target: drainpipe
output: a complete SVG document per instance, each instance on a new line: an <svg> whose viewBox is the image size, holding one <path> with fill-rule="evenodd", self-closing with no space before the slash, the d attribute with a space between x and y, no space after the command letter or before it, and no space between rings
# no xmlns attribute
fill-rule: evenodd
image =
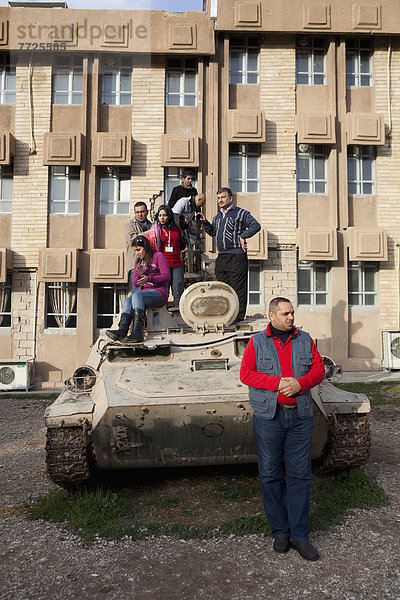
<svg viewBox="0 0 400 600"><path fill-rule="evenodd" d="M37 270L35 270L34 273L34 287L35 291L34 295L33 316L33 336L32 357L34 361L36 358L36 334L37 312L37 303L39 288L39 284L37 274L38 276Z"/></svg>
<svg viewBox="0 0 400 600"><path fill-rule="evenodd" d="M397 304L397 330L399 330L400 328L400 243L398 243L397 245L396 243L397 253Z"/></svg>

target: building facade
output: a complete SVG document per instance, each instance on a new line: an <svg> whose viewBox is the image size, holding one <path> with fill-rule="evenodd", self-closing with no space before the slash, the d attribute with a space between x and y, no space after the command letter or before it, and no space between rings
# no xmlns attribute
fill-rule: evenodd
<svg viewBox="0 0 400 600"><path fill-rule="evenodd" d="M290 0L217 0L200 12L168 13L157 11L91 11L67 9L63 3L29 5L16 1L0 11L0 359L35 359L36 388L58 387L77 365L84 363L99 330L109 326L128 292L123 230L137 200L156 207L177 183L182 168L192 168L197 174L196 187L207 194L206 214L210 219L216 212L216 190L225 184L232 188L238 205L249 209L263 227L249 243L249 314L263 312L271 296L284 295L296 303L296 322L314 334L320 350L349 370L377 369L387 362L383 350L389 331L399 331L400 183L400 5L392 0L347 2L337 0L295 3ZM206 239L205 255L210 259L217 257L212 240ZM393 333L393 353L398 351Z"/></svg>

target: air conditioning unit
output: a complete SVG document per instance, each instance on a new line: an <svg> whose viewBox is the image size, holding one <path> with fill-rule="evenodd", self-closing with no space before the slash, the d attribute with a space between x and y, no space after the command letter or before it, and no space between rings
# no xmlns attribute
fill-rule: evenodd
<svg viewBox="0 0 400 600"><path fill-rule="evenodd" d="M0 390L23 390L28 391L34 384L34 363L33 359L25 360L15 359L0 359Z"/></svg>
<svg viewBox="0 0 400 600"><path fill-rule="evenodd" d="M392 369L400 369L400 331L396 330L387 330L383 332L383 367L388 369L389 371Z"/></svg>

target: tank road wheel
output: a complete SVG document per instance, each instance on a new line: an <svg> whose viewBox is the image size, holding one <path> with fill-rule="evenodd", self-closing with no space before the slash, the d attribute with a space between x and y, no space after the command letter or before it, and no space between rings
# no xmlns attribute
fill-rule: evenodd
<svg viewBox="0 0 400 600"><path fill-rule="evenodd" d="M340 414L336 415L336 422L333 426L324 456L322 458L322 462L316 471L319 473L328 473L358 467L364 464L367 460L369 455L371 440L371 436L368 418L366 414Z"/></svg>
<svg viewBox="0 0 400 600"><path fill-rule="evenodd" d="M71 487L88 480L90 476L90 466L89 457L93 454L91 451L91 446L88 440L88 429L85 425L81 427L72 427L48 428L46 435L46 457L47 469L49 476L57 485L67 488Z"/></svg>

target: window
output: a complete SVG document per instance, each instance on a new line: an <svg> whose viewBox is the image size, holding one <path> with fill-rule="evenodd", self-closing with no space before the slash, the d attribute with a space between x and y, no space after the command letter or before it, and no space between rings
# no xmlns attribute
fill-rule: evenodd
<svg viewBox="0 0 400 600"><path fill-rule="evenodd" d="M377 284L378 264L374 262L349 262L348 269L348 300L349 306L372 306L376 305L377 299Z"/></svg>
<svg viewBox="0 0 400 600"><path fill-rule="evenodd" d="M296 83L310 85L322 85L326 84L326 78L325 55L326 54L324 38L310 38L302 36L298 40L298 44L296 50Z"/></svg>
<svg viewBox="0 0 400 600"><path fill-rule="evenodd" d="M297 301L298 305L327 305L328 301L328 267L325 263L308 261L299 261L297 269Z"/></svg>
<svg viewBox="0 0 400 600"><path fill-rule="evenodd" d="M13 185L13 170L12 166L4 165L0 165L0 213L12 213L12 207Z"/></svg>
<svg viewBox="0 0 400 600"><path fill-rule="evenodd" d="M120 60L120 66L118 65L108 67L107 65L103 67L101 93L101 103L105 105L131 105L131 85L132 71L130 59L126 57L122 57Z"/></svg>
<svg viewBox="0 0 400 600"><path fill-rule="evenodd" d="M322 145L299 144L297 155L296 175L297 181L297 193L318 193L323 194L327 193L327 164L328 152L326 146Z"/></svg>
<svg viewBox="0 0 400 600"><path fill-rule="evenodd" d="M128 215L130 206L130 168L118 167L105 167L100 169L99 196L99 215Z"/></svg>
<svg viewBox="0 0 400 600"><path fill-rule="evenodd" d="M262 270L261 263L254 261L249 261L248 274L248 306L259 306L263 304L262 279Z"/></svg>
<svg viewBox="0 0 400 600"><path fill-rule="evenodd" d="M11 276L9 273L7 276L7 281L4 283L0 283L0 327L11 327Z"/></svg>
<svg viewBox="0 0 400 600"><path fill-rule="evenodd" d="M357 87L372 86L372 51L370 38L352 38L346 40L346 83L347 87L355 86Z"/></svg>
<svg viewBox="0 0 400 600"><path fill-rule="evenodd" d="M56 283L50 283L46 284L46 328L76 328L76 323L77 315L76 311L77 299L77 292L75 284L60 282Z"/></svg>
<svg viewBox="0 0 400 600"><path fill-rule="evenodd" d="M168 60L166 76L166 106L197 106L197 60L194 58L183 58L181 59L176 58Z"/></svg>
<svg viewBox="0 0 400 600"><path fill-rule="evenodd" d="M261 149L260 144L235 144L229 145L229 186L234 193L238 193L242 192L249 193L255 193L259 192L259 168Z"/></svg>
<svg viewBox="0 0 400 600"><path fill-rule="evenodd" d="M72 105L77 105L82 104L82 86L83 70L81 57L61 57L53 68L52 88L53 92L53 104Z"/></svg>
<svg viewBox="0 0 400 600"><path fill-rule="evenodd" d="M229 83L234 84L259 84L259 45L258 38L253 36L245 37L233 36L230 41Z"/></svg>
<svg viewBox="0 0 400 600"><path fill-rule="evenodd" d="M367 195L375 193L375 148L372 146L348 146L348 194L351 195L363 194Z"/></svg>
<svg viewBox="0 0 400 600"><path fill-rule="evenodd" d="M96 287L96 327L99 329L112 327L113 319L119 314L124 301L128 294L128 286L123 284L98 284Z"/></svg>
<svg viewBox="0 0 400 600"><path fill-rule="evenodd" d="M164 192L165 204L169 201L173 188L181 184L182 180L183 173L185 169L181 168L173 167L169 167L164 169ZM197 186L196 180L192 180L192 186L195 187Z"/></svg>
<svg viewBox="0 0 400 600"><path fill-rule="evenodd" d="M0 57L0 104L15 104L16 98L16 69L14 60L11 59L9 55L1 54Z"/></svg>
<svg viewBox="0 0 400 600"><path fill-rule="evenodd" d="M79 214L80 186L80 171L79 167L73 166L69 167L55 166L50 168L50 213L55 214Z"/></svg>

